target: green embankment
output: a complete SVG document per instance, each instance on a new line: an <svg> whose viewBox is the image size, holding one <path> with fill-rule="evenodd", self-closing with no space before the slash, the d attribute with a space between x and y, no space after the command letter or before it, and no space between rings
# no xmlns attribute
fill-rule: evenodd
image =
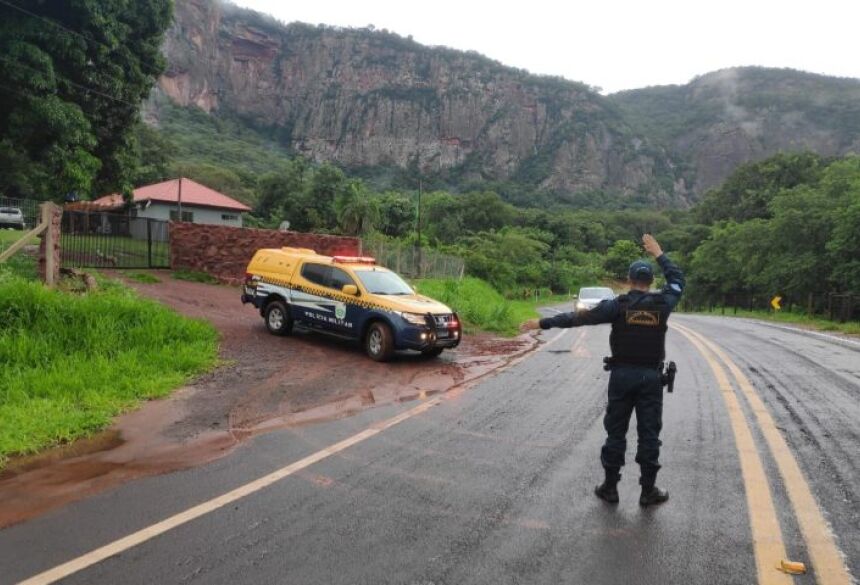
<svg viewBox="0 0 860 585"><path fill-rule="evenodd" d="M433 298L449 306L456 311L464 322L467 330L474 328L510 335L515 335L524 321L539 317L535 307L568 300L566 296L543 297L529 300L509 300L482 279L467 277L461 280L447 279L422 279L415 282L420 294Z"/></svg>
<svg viewBox="0 0 860 585"><path fill-rule="evenodd" d="M143 299L121 285L105 282L101 291L80 295L49 289L3 268L0 272L0 395L0 469L11 455L31 453L48 446L88 435L107 426L115 415L133 407L141 400L163 396L195 375L213 366L217 358L217 333L210 324L182 317L155 302Z"/></svg>

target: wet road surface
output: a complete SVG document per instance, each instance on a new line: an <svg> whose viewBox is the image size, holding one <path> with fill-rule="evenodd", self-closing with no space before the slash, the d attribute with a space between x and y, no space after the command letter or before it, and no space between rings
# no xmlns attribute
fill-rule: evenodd
<svg viewBox="0 0 860 585"><path fill-rule="evenodd" d="M618 507L605 505L590 493L602 474L599 463L607 375L600 366L608 344L607 327L544 332L541 349L471 387L428 399L381 406L344 419L275 431L246 441L226 457L197 468L135 481L0 531L0 583L14 583L80 557L81 565L65 572L64 583L451 583L839 583L860 572L860 343L736 319L676 315L667 342L668 355L680 365L675 393L664 398L663 466L658 483L670 490L671 500L659 508L639 508L636 465L624 467ZM148 527L281 469L283 477L159 532ZM725 363L699 351L705 340L718 347L749 381L764 406L758 413ZM788 578L765 553L777 541L788 558L808 563L809 574ZM786 457L774 457L766 424L766 415L802 473L800 481L785 474ZM134 533L139 539L96 563L87 553ZM754 526L766 526L767 506L750 508L750 496L767 497L775 520L774 532L753 538ZM814 510L798 510L795 499L805 485L814 496ZM830 546L840 554L841 571L813 554ZM826 539L810 540L817 516L833 529ZM746 425L755 448L741 451L738 429ZM756 460L764 474L761 482L750 481ZM632 463L635 438L628 434L628 463ZM726 373L722 386L713 364Z"/></svg>

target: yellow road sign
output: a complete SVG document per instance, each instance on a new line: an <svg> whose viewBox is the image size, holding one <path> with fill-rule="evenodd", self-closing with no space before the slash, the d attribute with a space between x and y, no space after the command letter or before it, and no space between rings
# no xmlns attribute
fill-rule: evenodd
<svg viewBox="0 0 860 585"><path fill-rule="evenodd" d="M782 297L777 295L771 301L771 305L773 309L778 311L782 309L780 303L782 299Z"/></svg>

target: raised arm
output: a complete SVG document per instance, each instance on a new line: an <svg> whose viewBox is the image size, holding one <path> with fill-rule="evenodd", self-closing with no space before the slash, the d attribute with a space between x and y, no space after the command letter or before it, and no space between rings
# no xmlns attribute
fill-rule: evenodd
<svg viewBox="0 0 860 585"><path fill-rule="evenodd" d="M643 236L643 245L646 251L654 257L658 263L665 277L666 283L661 292L665 295L667 301L671 308L675 307L679 301L685 287L685 281L683 273L680 268L669 259L662 250L655 238L648 233Z"/></svg>

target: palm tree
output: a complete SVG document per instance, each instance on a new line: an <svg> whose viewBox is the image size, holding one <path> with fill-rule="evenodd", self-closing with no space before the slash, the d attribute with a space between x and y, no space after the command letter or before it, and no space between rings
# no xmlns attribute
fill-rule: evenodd
<svg viewBox="0 0 860 585"><path fill-rule="evenodd" d="M364 185L359 181L353 180L348 183L345 189L338 194L335 201L335 209L339 226L342 233L355 236L365 233L371 229L375 223L379 221L380 213L378 202L367 191Z"/></svg>

